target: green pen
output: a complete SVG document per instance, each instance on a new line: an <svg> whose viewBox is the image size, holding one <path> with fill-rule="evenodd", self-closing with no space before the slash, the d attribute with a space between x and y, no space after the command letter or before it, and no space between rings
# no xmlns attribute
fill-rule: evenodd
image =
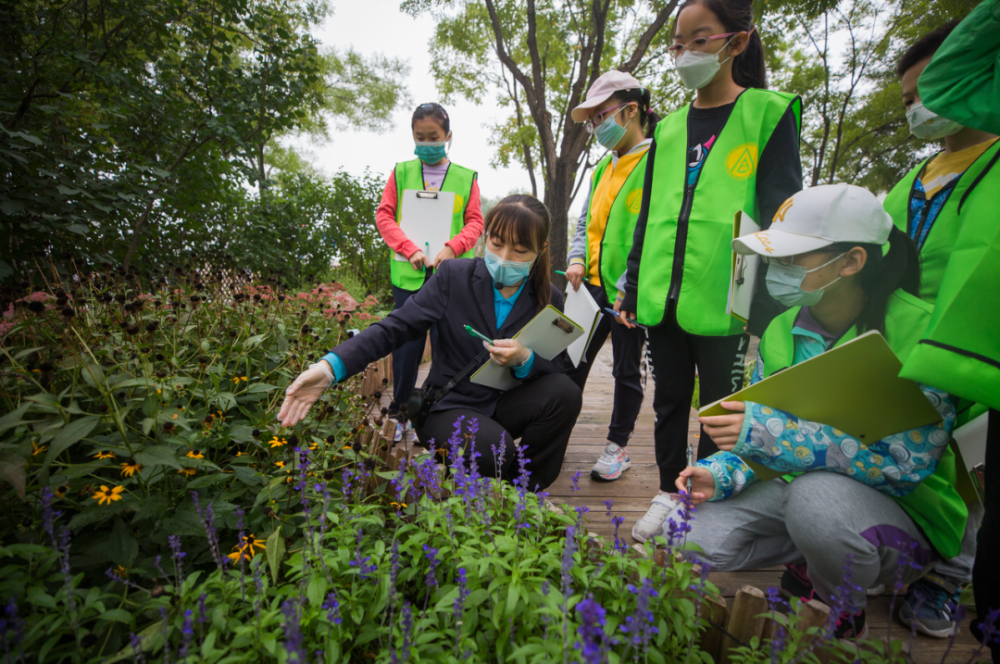
<svg viewBox="0 0 1000 664"><path fill-rule="evenodd" d="M493 344L493 340L479 332L470 326L465 324L464 328L466 332L472 336L480 339L492 345Z"/></svg>
<svg viewBox="0 0 1000 664"><path fill-rule="evenodd" d="M554 270L555 274L563 276L566 276L566 274L564 271Z"/></svg>
<svg viewBox="0 0 1000 664"><path fill-rule="evenodd" d="M429 254L429 242L425 242L425 259ZM426 265L422 266L422 271L426 272Z"/></svg>

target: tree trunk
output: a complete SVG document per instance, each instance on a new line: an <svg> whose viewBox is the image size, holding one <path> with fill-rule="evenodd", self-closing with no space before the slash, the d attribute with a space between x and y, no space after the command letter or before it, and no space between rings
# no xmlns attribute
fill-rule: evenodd
<svg viewBox="0 0 1000 664"><path fill-rule="evenodd" d="M561 160L556 163L556 175L553 181L546 182L545 191L545 203L550 213L551 224L549 248L553 270L564 270L567 263L567 240L569 211L575 175L569 168L566 162L572 160ZM560 288L565 287L565 278L555 274L553 281Z"/></svg>

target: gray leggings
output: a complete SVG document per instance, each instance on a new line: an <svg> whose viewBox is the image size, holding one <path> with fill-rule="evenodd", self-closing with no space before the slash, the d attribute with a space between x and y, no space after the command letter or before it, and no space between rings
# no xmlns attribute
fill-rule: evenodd
<svg viewBox="0 0 1000 664"><path fill-rule="evenodd" d="M756 569L792 563L807 563L809 576L820 598L829 603L842 582L847 555L852 555L851 572L852 588L847 591L857 609L863 609L868 601L865 590L881 583L892 589L900 565L904 584L913 582L940 558L909 516L893 499L851 478L830 472L812 472L801 475L789 483L779 479L756 484L730 500L699 504L687 542L698 545L703 550L696 556L708 560L716 571ZM906 557L912 557L918 568L905 564Z"/></svg>

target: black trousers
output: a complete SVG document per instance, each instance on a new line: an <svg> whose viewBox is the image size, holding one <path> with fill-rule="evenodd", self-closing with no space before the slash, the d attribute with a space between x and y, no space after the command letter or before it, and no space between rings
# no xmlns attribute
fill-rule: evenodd
<svg viewBox="0 0 1000 664"><path fill-rule="evenodd" d="M984 476L985 492L984 500L985 514L978 534L976 558L973 570L973 588L978 620L984 620L990 610L1000 609L1000 569L997 556L1000 555L1000 411L990 409L989 414ZM1000 662L1000 643L994 642L989 644L994 662ZM982 640L982 632L978 623L973 623L972 630L976 637Z"/></svg>
<svg viewBox="0 0 1000 664"><path fill-rule="evenodd" d="M416 384L419 368L425 347L425 339L419 339L407 343L392 352L393 384L393 402L390 406L389 415L394 416L398 415L399 405L406 403ZM394 310L402 307L408 299L418 291L411 291L391 286L394 300ZM430 330L432 348L436 345L437 335L436 327L432 326ZM431 274L433 270L427 270L427 275Z"/></svg>
<svg viewBox="0 0 1000 664"><path fill-rule="evenodd" d="M693 393L696 367L699 380L700 404L706 405L742 389L745 354L749 343L749 334L718 337L709 337L690 334L680 329L672 307L666 314L667 320L661 325L647 330L648 350L651 368L655 383L653 407L656 415L654 434L655 454L660 476L660 491L675 491L674 481L687 464L686 453L690 410ZM701 428L697 458L704 458L719 450Z"/></svg>
<svg viewBox="0 0 1000 664"><path fill-rule="evenodd" d="M480 473L484 476L500 478L511 482L518 477L519 471L514 439L520 438L528 463L526 467L530 474L528 487L535 491L543 490L552 484L559 474L571 432L581 409L582 399L580 389L564 374L548 374L526 382L502 395L492 418L470 409L461 408L431 413L417 432L420 440L433 449L448 448L447 442L456 431L456 424L464 417L460 424L462 434L468 433L474 420L478 423L478 431L474 439L474 449L480 455L477 461ZM467 459L473 450L466 448ZM501 455L501 438L504 443Z"/></svg>
<svg viewBox="0 0 1000 664"><path fill-rule="evenodd" d="M594 361L610 333L612 339L613 361L613 375L615 382L613 409L607 439L622 447L626 446L633 432L635 423L641 408L643 397L640 366L645 333L641 328L629 329L619 324L609 315L603 315L599 322L585 356L579 367L574 367L567 357L565 372L582 391L585 386ZM605 289L586 282L583 283L601 309L611 306Z"/></svg>

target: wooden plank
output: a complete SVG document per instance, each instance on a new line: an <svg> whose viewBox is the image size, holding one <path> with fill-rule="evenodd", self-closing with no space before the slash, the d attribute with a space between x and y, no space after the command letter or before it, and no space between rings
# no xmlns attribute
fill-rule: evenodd
<svg viewBox="0 0 1000 664"><path fill-rule="evenodd" d="M721 664L730 664L730 650L739 646L740 642L749 643L752 638L760 637L763 629L764 619L761 614L768 612L768 606L764 592L754 586L746 585L739 590L734 598L727 630L730 633L724 636L718 660Z"/></svg>

